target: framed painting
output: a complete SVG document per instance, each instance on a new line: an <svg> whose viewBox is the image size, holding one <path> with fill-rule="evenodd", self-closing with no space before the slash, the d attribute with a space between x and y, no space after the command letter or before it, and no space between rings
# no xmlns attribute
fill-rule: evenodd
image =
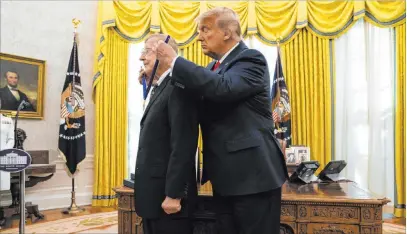
<svg viewBox="0 0 407 234"><path fill-rule="evenodd" d="M43 119L44 86L45 78L45 61L36 59L1 53L0 54L0 112L7 115L15 116L16 112L20 108L19 118Z"/></svg>

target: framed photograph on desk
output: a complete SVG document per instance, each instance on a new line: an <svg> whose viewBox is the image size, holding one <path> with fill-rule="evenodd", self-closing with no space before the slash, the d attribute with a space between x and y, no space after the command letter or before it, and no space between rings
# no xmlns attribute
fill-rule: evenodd
<svg viewBox="0 0 407 234"><path fill-rule="evenodd" d="M308 147L302 146L300 147L295 147L296 162L296 164L301 164L299 163L310 161L310 148Z"/></svg>
<svg viewBox="0 0 407 234"><path fill-rule="evenodd" d="M286 164L291 165L289 164L293 164L293 166L296 162L296 160L295 151L292 149L294 148L286 148L285 150L285 154Z"/></svg>
<svg viewBox="0 0 407 234"><path fill-rule="evenodd" d="M287 147L285 151L286 159L286 164L289 165L298 165L303 162L306 162L311 160L310 153L310 148L305 146L292 146L288 148Z"/></svg>

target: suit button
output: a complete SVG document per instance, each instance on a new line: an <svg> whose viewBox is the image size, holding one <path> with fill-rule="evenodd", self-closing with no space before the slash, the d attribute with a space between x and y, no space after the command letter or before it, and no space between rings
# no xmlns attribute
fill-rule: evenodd
<svg viewBox="0 0 407 234"><path fill-rule="evenodd" d="M140 127L140 130L142 130L144 126L144 125L143 123Z"/></svg>

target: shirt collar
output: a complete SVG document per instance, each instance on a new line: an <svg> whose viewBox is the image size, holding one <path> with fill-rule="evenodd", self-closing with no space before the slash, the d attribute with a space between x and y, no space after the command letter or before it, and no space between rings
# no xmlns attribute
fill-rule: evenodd
<svg viewBox="0 0 407 234"><path fill-rule="evenodd" d="M171 69L166 70L162 75L161 75L156 84L158 87L168 75L170 73Z"/></svg>
<svg viewBox="0 0 407 234"><path fill-rule="evenodd" d="M222 63L226 58L239 44L239 42L238 42L225 54L224 55L220 60L217 61L220 63Z"/></svg>
<svg viewBox="0 0 407 234"><path fill-rule="evenodd" d="M7 85L9 89L9 90L13 91L17 91L17 88L14 88L8 85Z"/></svg>

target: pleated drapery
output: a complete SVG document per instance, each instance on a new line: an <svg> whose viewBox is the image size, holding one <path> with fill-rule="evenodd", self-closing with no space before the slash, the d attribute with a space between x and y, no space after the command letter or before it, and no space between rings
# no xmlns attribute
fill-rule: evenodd
<svg viewBox="0 0 407 234"><path fill-rule="evenodd" d="M311 158L320 162L322 168L331 160L332 142L332 88L333 76L331 68L333 65L333 42L329 39L317 37L307 29L300 31L296 38L287 44L281 47L283 68L288 90L290 94L291 110L291 121L292 141L294 145L305 145L310 147L311 153Z"/></svg>
<svg viewBox="0 0 407 234"><path fill-rule="evenodd" d="M100 80L94 91L95 106L96 110L95 143L94 181L92 203L93 206L110 206L117 205L116 195L112 189L122 185L124 180L127 176L127 77L127 56L129 49L129 43L121 38L112 28L107 30L107 35L110 39L105 46L106 55L104 59L103 69L105 73L104 78Z"/></svg>
<svg viewBox="0 0 407 234"><path fill-rule="evenodd" d="M406 181L406 127L405 123L406 119L406 72L406 57L405 59L406 51L406 24L404 24L396 27L396 87L395 91L396 101L395 134L395 177L396 199L394 202L395 206L394 215L397 217L406 217L406 189L405 185Z"/></svg>

